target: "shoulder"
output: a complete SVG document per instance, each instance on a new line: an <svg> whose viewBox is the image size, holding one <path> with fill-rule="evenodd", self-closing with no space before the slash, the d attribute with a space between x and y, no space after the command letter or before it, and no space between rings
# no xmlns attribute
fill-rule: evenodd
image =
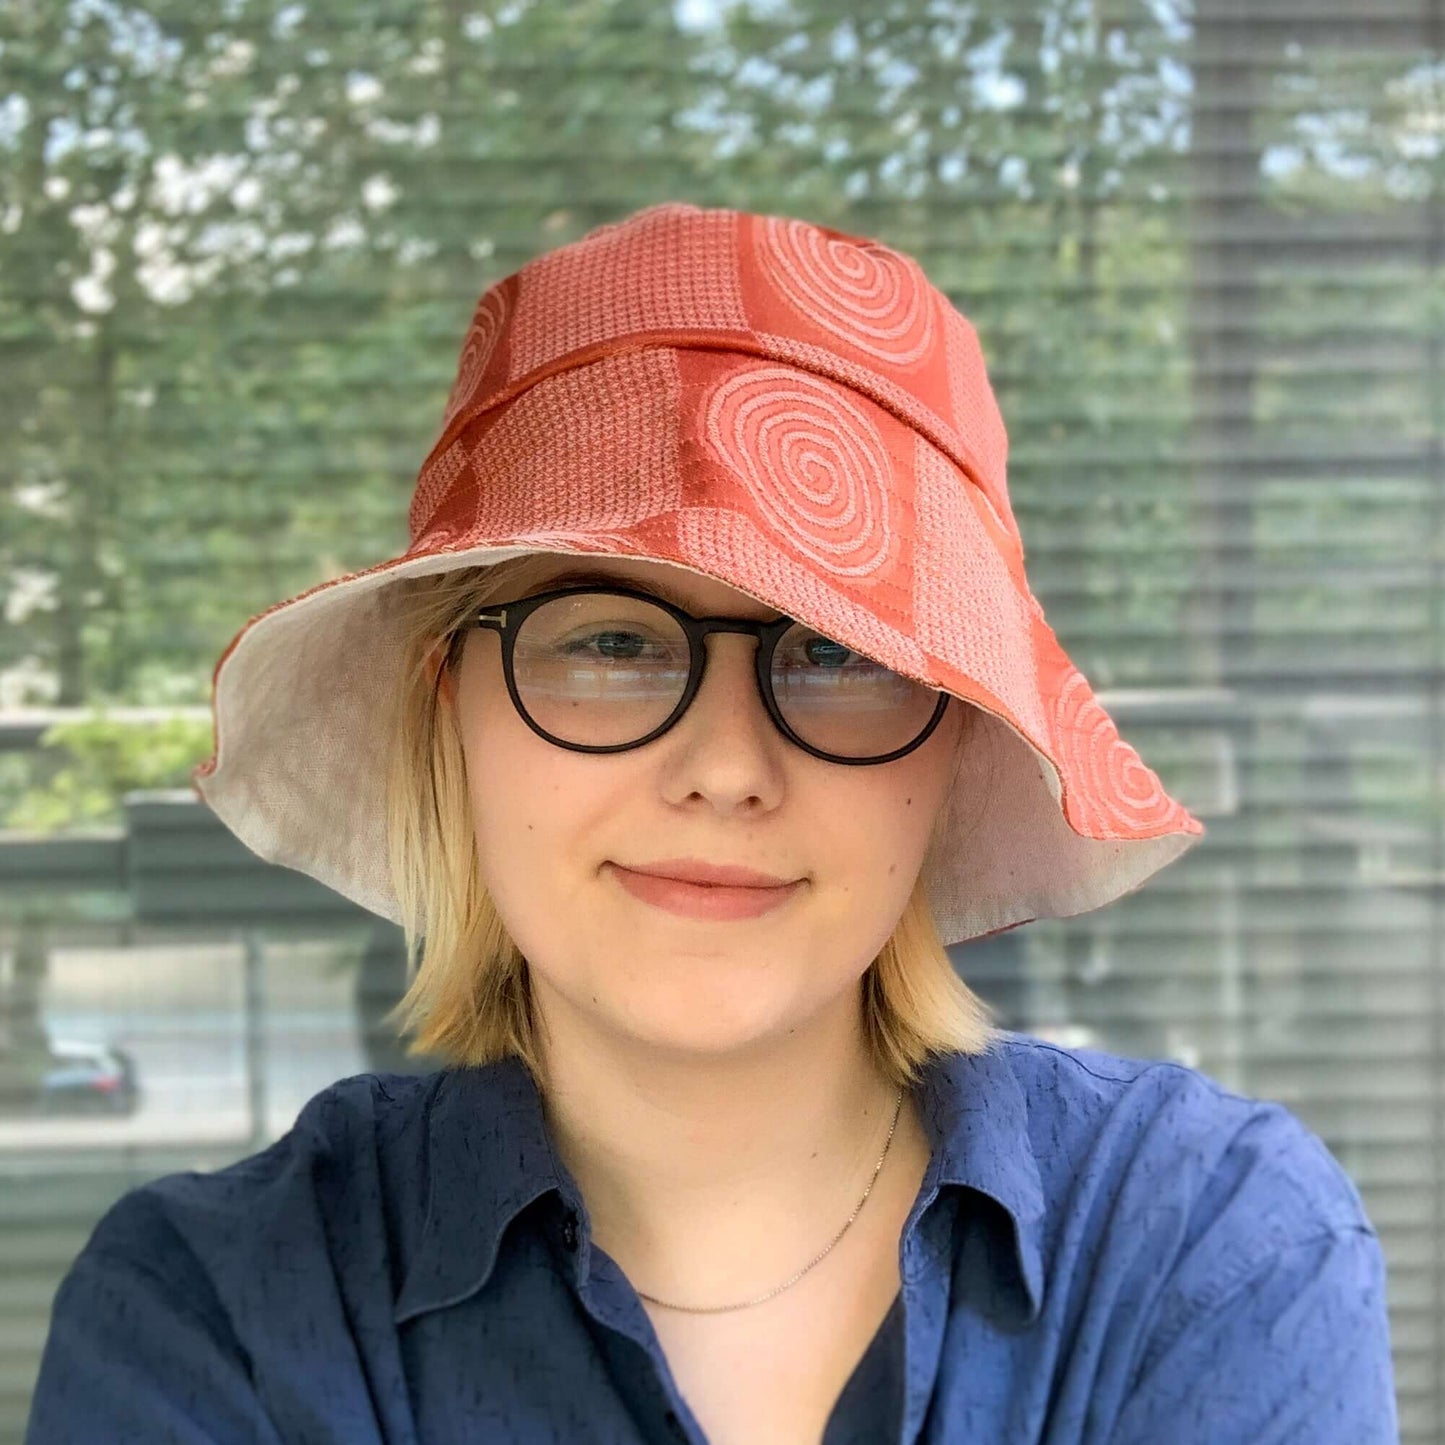
<svg viewBox="0 0 1445 1445"><path fill-rule="evenodd" d="M1174 1061L1139 1059L1086 1047L1067 1047L1027 1035L1009 1033L1002 1049L1026 1101L1030 1133L1046 1198L1090 1196L1091 1186L1116 1192L1122 1186L1152 1220L1167 1217L1179 1231L1182 1245L1201 1229L1231 1215L1247 1215L1253 1250L1343 1228L1373 1231L1359 1189L1322 1139L1283 1103L1233 1091L1203 1071Z"/></svg>
<svg viewBox="0 0 1445 1445"><path fill-rule="evenodd" d="M276 1445L325 1415L340 1439L376 1438L374 1381L344 1343L359 1324L389 1320L395 1293L397 1189L416 1169L406 1158L416 1147L432 1076L360 1075L340 1080L308 1099L291 1128L268 1147L211 1172L189 1170L164 1175L126 1191L106 1210L58 1286L26 1440L244 1440Z"/></svg>
<svg viewBox="0 0 1445 1445"><path fill-rule="evenodd" d="M1283 1103L1233 1091L1201 1070L1171 1061L1144 1060L1010 1033L1002 1051L1026 1101L1027 1128L1044 1204L1036 1235L1051 1308L1090 1314L1100 1298L1126 1305L1130 1317L1149 1334L1151 1356L1189 1323L1256 1289L1265 1275L1285 1269L1308 1270L1314 1251L1338 1251L1339 1260L1382 1280L1385 1259L1357 1185L1320 1137Z"/></svg>
<svg viewBox="0 0 1445 1445"><path fill-rule="evenodd" d="M241 1277L258 1250L285 1251L292 1245L327 1245L341 1222L408 1215L416 1201L399 1197L414 1183L416 1157L424 1150L425 1119L439 1074L364 1073L337 1080L310 1097L291 1127L269 1146L216 1170L182 1170L156 1177L123 1193L101 1216L85 1247L86 1253L124 1257L155 1274L189 1278L201 1270L223 1289L228 1273Z"/></svg>
<svg viewBox="0 0 1445 1445"><path fill-rule="evenodd" d="M1138 1331L1141 1369L1199 1321L1241 1308L1270 1279L1301 1297L1312 1287L1321 1310L1345 1321L1366 1310L1372 1329L1378 1324L1386 1269L1380 1243L1355 1183L1321 1138L1283 1103L1233 1091L1203 1071L1172 1061L1145 1060L1009 1033L1002 1052L1026 1100L1029 1133L1044 1202L1039 1239L1051 1310L1091 1319L1100 1299L1123 1308ZM1362 1279L1375 1293L1361 1294Z"/></svg>
<svg viewBox="0 0 1445 1445"><path fill-rule="evenodd" d="M1391 1438L1392 1376L1383 1249L1356 1185L1322 1139L1283 1103L1233 1091L1203 1071L1172 1061L1143 1060L1010 1033L1001 1050L1023 1095L1044 1210L1036 1224L1048 1328L1069 1334L1091 1370L1105 1372L1099 1351L1120 1365L1120 1441L1264 1438L1264 1417L1311 1396L1311 1377L1338 1381L1331 1421L1311 1418L1311 1439L1364 1441ZM1221 1371L1229 1374L1232 1392L1217 1393Z"/></svg>

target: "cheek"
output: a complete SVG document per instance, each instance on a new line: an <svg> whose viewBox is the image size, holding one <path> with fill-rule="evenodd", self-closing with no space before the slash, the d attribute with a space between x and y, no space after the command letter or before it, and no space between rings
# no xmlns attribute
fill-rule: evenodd
<svg viewBox="0 0 1445 1445"><path fill-rule="evenodd" d="M537 847L537 828L546 816L545 804L550 794L530 753L529 740L540 743L515 713L500 677L492 678L482 660L472 655L460 678L457 693L457 722L465 765L466 790L483 883L498 898L511 891L511 871L530 867Z"/></svg>
<svg viewBox="0 0 1445 1445"><path fill-rule="evenodd" d="M580 881L594 861L579 851L579 844L606 834L605 821L616 800L599 792L598 780L587 759L556 748L537 736L518 718L503 690L500 700L490 697L469 714L462 734L466 771L466 789L481 880L502 912L517 917L539 907L573 906Z"/></svg>
<svg viewBox="0 0 1445 1445"><path fill-rule="evenodd" d="M595 904L576 857L577 797L560 778L549 774L533 759L522 759L501 748L489 754L469 786L478 876L511 940L533 961L573 957L590 933L596 933Z"/></svg>
<svg viewBox="0 0 1445 1445"><path fill-rule="evenodd" d="M560 863L569 829L575 825L575 797L553 771L526 746L507 736L489 739L477 736L468 751L467 790L483 881L499 900L504 895L516 896L530 879L532 892L547 886Z"/></svg>
<svg viewBox="0 0 1445 1445"><path fill-rule="evenodd" d="M900 775L871 798L860 802L852 817L867 820L866 828L861 822L850 831L856 840L856 855L876 859L876 891L892 894L897 902L905 902L922 865L941 809L946 805L956 757L951 746L940 748L938 755L920 759L919 765Z"/></svg>
<svg viewBox="0 0 1445 1445"><path fill-rule="evenodd" d="M861 914L898 912L906 904L925 855L933 825L937 800L935 781L927 776L906 780L900 777L876 788L855 789L845 805L838 790L826 806L827 827L816 830L819 877L832 895L840 920L847 914L855 924Z"/></svg>

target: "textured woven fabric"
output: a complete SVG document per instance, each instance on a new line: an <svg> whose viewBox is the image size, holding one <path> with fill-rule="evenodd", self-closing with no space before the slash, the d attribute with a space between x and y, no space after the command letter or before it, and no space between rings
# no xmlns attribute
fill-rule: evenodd
<svg viewBox="0 0 1445 1445"><path fill-rule="evenodd" d="M1204 837L1204 829L1125 740L1049 627L1025 577L1023 545L1005 486L1007 441L975 330L909 257L878 242L788 218L670 203L651 207L542 256L485 290L467 328L441 431L420 469L409 512L410 543L404 555L310 589L250 619L219 658L213 679L214 749L192 774L196 793L259 856L307 872L368 909L402 922L386 859L380 699L398 682L399 646L386 588L397 579L541 552L648 558L720 580L904 675L963 700L980 714L924 883L945 944L1099 907L1131 891Z"/></svg>
<svg viewBox="0 0 1445 1445"><path fill-rule="evenodd" d="M594 1240L578 1186L556 1157L531 1075L511 1058L487 1067L345 1078L315 1096L274 1146L217 1172L172 1174L129 1191L103 1217L58 1289L24 1445L675 1445L705 1441L631 1282ZM898 1244L901 1290L834 1406L824 1445L1399 1445L1383 1254L1357 1190L1322 1142L1282 1105L1238 1097L1198 1071L1004 1033L990 1054L937 1056L920 1083L919 1105L933 1154Z"/></svg>

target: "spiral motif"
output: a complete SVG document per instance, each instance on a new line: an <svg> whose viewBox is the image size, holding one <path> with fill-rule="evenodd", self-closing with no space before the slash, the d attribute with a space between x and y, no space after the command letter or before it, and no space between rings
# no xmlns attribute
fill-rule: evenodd
<svg viewBox="0 0 1445 1445"><path fill-rule="evenodd" d="M760 366L725 377L712 391L705 406L705 434L720 459L746 483L762 520L797 550L834 574L856 576L872 574L888 555L890 536L889 496L893 481L892 460L874 423L836 387L790 368Z"/></svg>
<svg viewBox="0 0 1445 1445"><path fill-rule="evenodd" d="M1056 698L1056 731L1067 791L1072 793L1073 823L1091 836L1104 838L1135 837L1140 827L1161 824L1180 815L1179 805L1165 793L1157 776L1143 761L1135 749L1121 738L1116 725L1097 700L1083 674L1075 668L1066 677Z"/></svg>
<svg viewBox="0 0 1445 1445"><path fill-rule="evenodd" d="M862 247L836 237L829 237L816 227L792 218L767 217L762 226L758 255L763 269L786 300L808 319L867 354L896 365L912 364L925 356L933 342L935 310L932 287L915 260L881 246Z"/></svg>
<svg viewBox="0 0 1445 1445"><path fill-rule="evenodd" d="M505 325L507 308L505 296L500 287L493 287L484 294L475 311L459 358L456 378L445 407L442 424L443 430L474 394Z"/></svg>

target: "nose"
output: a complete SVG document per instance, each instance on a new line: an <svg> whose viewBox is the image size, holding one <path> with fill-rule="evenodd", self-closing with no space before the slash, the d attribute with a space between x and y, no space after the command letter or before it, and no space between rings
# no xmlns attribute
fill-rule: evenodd
<svg viewBox="0 0 1445 1445"><path fill-rule="evenodd" d="M757 732L774 727L759 691L756 678L756 651L762 644L760 639L745 634L714 631L704 638L705 661L699 690L688 710L689 715L701 708L706 710L710 729L727 727L740 721Z"/></svg>

